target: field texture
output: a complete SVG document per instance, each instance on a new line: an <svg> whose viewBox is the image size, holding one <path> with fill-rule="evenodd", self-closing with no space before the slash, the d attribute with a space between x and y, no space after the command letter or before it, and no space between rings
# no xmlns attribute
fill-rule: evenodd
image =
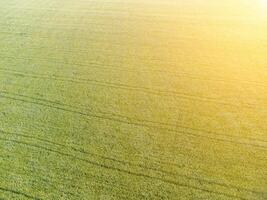
<svg viewBox="0 0 267 200"><path fill-rule="evenodd" d="M267 198L267 12L267 6L259 0L108 0L0 0L0 199L98 199L102 200L121 199L160 199L263 200Z"/></svg>

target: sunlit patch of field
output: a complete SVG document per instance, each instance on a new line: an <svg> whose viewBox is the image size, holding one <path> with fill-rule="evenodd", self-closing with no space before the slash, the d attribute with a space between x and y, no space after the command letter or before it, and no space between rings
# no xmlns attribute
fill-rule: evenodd
<svg viewBox="0 0 267 200"><path fill-rule="evenodd" d="M263 1L233 0L164 0L87 0L0 0L0 199L183 199L233 199L262 200L266 198L267 186L267 8Z"/></svg>

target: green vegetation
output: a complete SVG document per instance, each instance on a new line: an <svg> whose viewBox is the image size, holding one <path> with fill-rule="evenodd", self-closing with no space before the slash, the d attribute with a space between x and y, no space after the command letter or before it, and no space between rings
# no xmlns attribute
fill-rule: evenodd
<svg viewBox="0 0 267 200"><path fill-rule="evenodd" d="M267 24L265 18L255 6L242 5L243 0L232 1L206 0L199 1L159 0L152 1L120 0L0 0L0 199L212 199L233 199L264 200L267 189L267 60Z"/></svg>

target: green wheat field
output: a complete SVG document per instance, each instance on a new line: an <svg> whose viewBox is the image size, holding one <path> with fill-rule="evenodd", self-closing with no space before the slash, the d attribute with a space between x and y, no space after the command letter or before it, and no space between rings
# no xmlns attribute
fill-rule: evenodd
<svg viewBox="0 0 267 200"><path fill-rule="evenodd" d="M0 199L85 200L141 199L150 200L235 200L267 200L267 3L263 0L76 0L0 0Z"/></svg>

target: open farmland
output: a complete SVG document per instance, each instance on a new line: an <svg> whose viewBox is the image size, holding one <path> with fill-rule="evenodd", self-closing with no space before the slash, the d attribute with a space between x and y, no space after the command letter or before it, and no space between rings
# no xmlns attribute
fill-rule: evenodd
<svg viewBox="0 0 267 200"><path fill-rule="evenodd" d="M102 200L121 199L158 199L263 200L267 198L267 11L267 6L260 0L251 1L247 0L128 0L0 0L0 199L98 199Z"/></svg>

